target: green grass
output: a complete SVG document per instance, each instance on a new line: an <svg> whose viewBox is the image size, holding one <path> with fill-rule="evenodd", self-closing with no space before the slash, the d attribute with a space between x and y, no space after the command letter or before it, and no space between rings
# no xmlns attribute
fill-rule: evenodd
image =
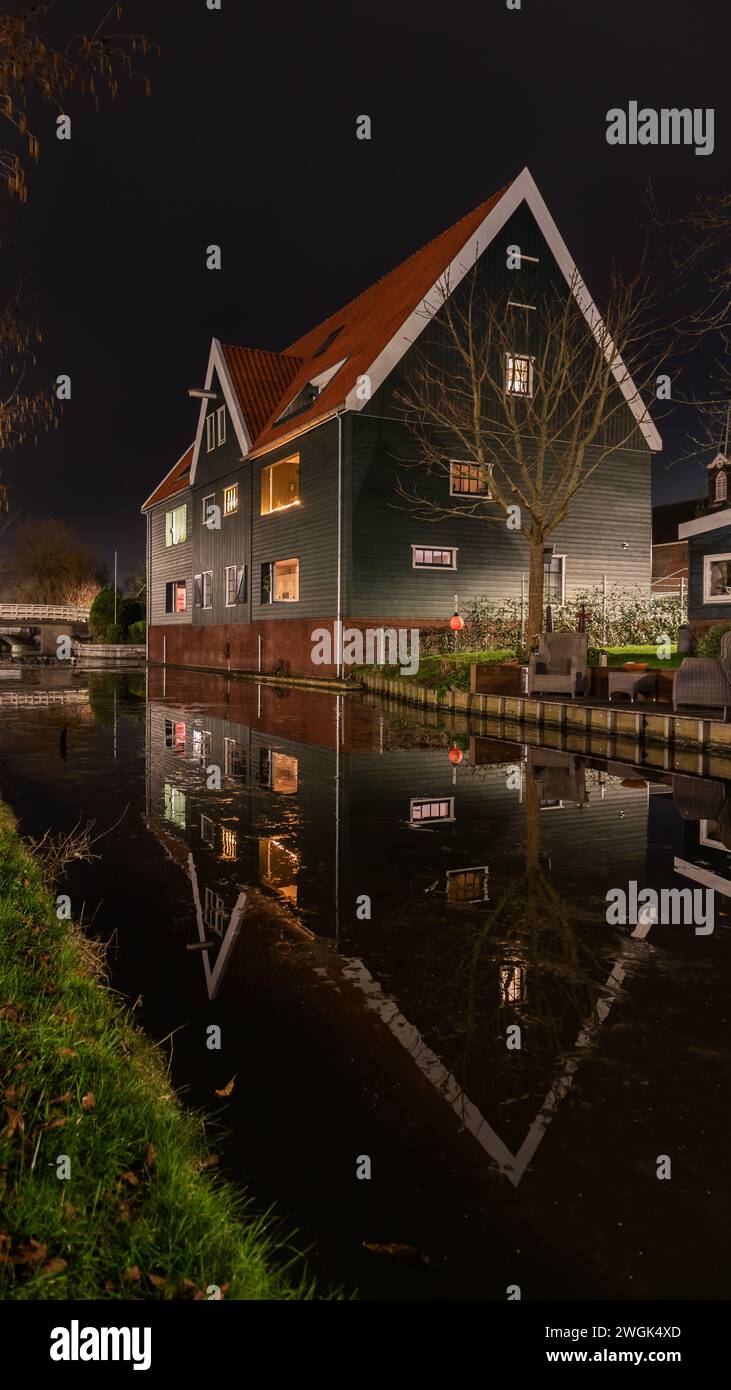
<svg viewBox="0 0 731 1390"><path fill-rule="evenodd" d="M172 1092L163 1055L134 1027L124 1007L99 978L99 953L71 922L59 920L40 865L17 835L10 813L0 805L0 1148L0 1297L7 1299L204 1299L210 1285L219 1285L224 1297L242 1300L284 1300L313 1298L313 1287L301 1276L302 1261L268 1216L256 1216L235 1190L212 1173L203 1119L182 1109ZM57 1177L57 1157L62 1153L70 1158L70 1179Z"/></svg>
<svg viewBox="0 0 731 1390"><path fill-rule="evenodd" d="M469 652L445 653L421 658L418 672L414 675L401 676L398 668L373 666L357 668L356 677L367 672L381 672L388 677L397 677L406 683L425 687L443 693L452 688L458 690L469 690L471 664L484 662L497 664L514 659L515 649L501 649ZM657 644L633 645L604 648L608 654L608 666L617 667L628 661L645 661L651 667L669 671L679 666L683 658L678 654L675 646L671 646L671 656L666 659L657 658ZM589 648L588 665L598 665L598 648Z"/></svg>
<svg viewBox="0 0 731 1390"><path fill-rule="evenodd" d="M647 662L648 666L662 670L669 670L677 668L684 658L678 653L676 645L671 645L671 654L669 658L659 658L657 654L657 643L643 645L639 644L603 648L608 652L608 667L617 667L626 662L635 660ZM598 656L593 660L588 664L598 664Z"/></svg>

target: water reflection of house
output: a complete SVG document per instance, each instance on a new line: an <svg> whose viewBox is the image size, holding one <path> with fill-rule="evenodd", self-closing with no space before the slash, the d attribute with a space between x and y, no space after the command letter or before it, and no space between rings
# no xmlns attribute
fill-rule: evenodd
<svg viewBox="0 0 731 1390"><path fill-rule="evenodd" d="M474 738L469 757L455 763L447 746L392 747L378 713L345 697L229 684L214 678L195 692L166 673L148 708L148 817L190 876L209 995L245 988L241 972L252 968L254 929L270 918L338 942L337 964L321 968L360 996L363 1009L377 1016L439 1096L514 1182L518 1182L579 1063L570 1060L579 1039L593 1036L586 1020L594 1005L582 984L572 1003L563 984L552 1031L549 1079L537 1104L532 1092L509 1112L528 1134L517 1143L485 1118L499 1097L500 1075L490 1076L497 1020L516 1016L543 991L548 1008L554 997L520 944L489 943L484 986L476 1007L479 1067L444 1030L442 989L449 984L454 941L486 921L493 895L512 883L521 891L529 787L537 790L542 862L549 877L583 905L589 878L598 901L607 887L645 876L649 795L647 782L626 768L593 767L573 755ZM608 976L615 994L624 978L626 942L599 970L597 990ZM604 908L598 905L595 929L606 939ZM582 973L588 969L581 937L576 954Z"/></svg>

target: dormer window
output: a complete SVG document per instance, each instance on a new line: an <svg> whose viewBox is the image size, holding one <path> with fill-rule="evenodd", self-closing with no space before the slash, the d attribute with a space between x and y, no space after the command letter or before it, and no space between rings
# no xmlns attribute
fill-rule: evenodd
<svg viewBox="0 0 731 1390"><path fill-rule="evenodd" d="M323 355L342 331L342 325L327 333L329 334L326 337L314 353L313 356L315 358Z"/></svg>
<svg viewBox="0 0 731 1390"><path fill-rule="evenodd" d="M728 490L728 484L727 475L724 470L719 470L716 477L715 486L715 502L727 500Z"/></svg>

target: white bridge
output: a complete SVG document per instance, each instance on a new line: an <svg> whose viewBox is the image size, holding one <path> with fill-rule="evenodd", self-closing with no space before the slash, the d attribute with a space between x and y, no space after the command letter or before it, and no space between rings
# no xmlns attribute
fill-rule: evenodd
<svg viewBox="0 0 731 1390"><path fill-rule="evenodd" d="M91 607L69 605L7 603L0 603L0 623L10 622L33 626L39 623L50 622L88 622Z"/></svg>

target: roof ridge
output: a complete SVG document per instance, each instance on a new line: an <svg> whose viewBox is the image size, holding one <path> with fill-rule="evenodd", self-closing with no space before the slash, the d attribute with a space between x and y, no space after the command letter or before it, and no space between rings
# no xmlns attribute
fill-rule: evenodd
<svg viewBox="0 0 731 1390"><path fill-rule="evenodd" d="M452 232L463 222L474 216L477 211L488 203L496 203L507 191L515 180L510 180L508 183L468 211L421 246L416 249L393 267L368 285L358 294L340 306L325 318L294 340L282 353L289 355L298 355L291 352L292 348L304 338L327 325L331 320L344 313L361 298L398 271L403 269L410 262Z"/></svg>

